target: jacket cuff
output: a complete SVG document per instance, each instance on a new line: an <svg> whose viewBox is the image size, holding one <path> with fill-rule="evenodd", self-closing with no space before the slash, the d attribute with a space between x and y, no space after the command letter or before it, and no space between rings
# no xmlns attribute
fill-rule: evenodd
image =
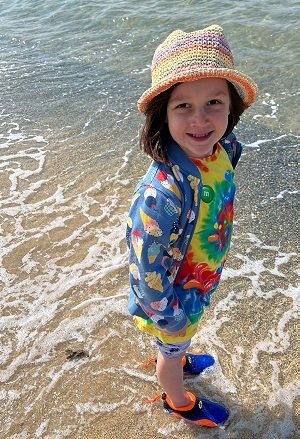
<svg viewBox="0 0 300 439"><path fill-rule="evenodd" d="M184 314L184 316L180 318L180 321L177 321L173 316L172 321L173 322L168 321L165 319L160 320L157 322L153 321L155 325L158 330L166 330L171 333L175 333L179 331L185 327L188 321L188 317Z"/></svg>

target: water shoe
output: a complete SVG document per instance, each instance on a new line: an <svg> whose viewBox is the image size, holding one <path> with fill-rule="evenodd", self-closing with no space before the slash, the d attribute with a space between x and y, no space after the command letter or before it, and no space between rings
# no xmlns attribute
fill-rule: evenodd
<svg viewBox="0 0 300 439"><path fill-rule="evenodd" d="M148 402L154 402L161 398L163 401L163 407L165 412L179 418L191 423L202 426L211 427L216 427L223 422L228 418L228 414L227 410L223 407L206 399L196 397L193 393L187 391L187 394L190 398L191 402L188 406L180 407L175 407L169 397L164 393L158 396L151 400L148 400Z"/></svg>
<svg viewBox="0 0 300 439"><path fill-rule="evenodd" d="M214 358L210 355L206 354L194 353L188 353L183 357L182 361L183 365L183 371L184 375L197 375L207 368L213 365L215 362Z"/></svg>

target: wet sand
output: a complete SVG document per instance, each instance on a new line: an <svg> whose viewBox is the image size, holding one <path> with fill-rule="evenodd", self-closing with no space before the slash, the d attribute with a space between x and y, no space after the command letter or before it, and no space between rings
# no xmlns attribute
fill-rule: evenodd
<svg viewBox="0 0 300 439"><path fill-rule="evenodd" d="M272 154L269 154L270 144L247 148L236 177L238 188L236 207L236 221L232 248L220 287L213 297L211 308L206 310L197 334L193 339L192 350L212 353L217 362L211 369L196 377L185 379L187 389L224 405L231 415L222 428L210 429L190 425L163 413L161 400L152 405L145 401L161 393L155 374L155 367L143 368L141 364L157 353L153 340L136 329L133 320L127 313L127 263L124 242L120 244L121 250L116 267L108 267L97 281L93 281L93 273L97 274L99 263L85 269L78 285L71 275L66 276L70 285L58 280L58 288L65 287L56 302L49 302L52 308L44 311L45 303L34 295L32 299L38 313L22 320L22 327L12 316L22 312L17 301L7 306L2 315L9 324L5 329L7 337L3 352L13 346L15 354L10 356L1 372L1 418L0 435L2 439L45 438L110 438L182 438L291 439L297 437L297 377L299 366L297 359L297 291L298 287L296 241L297 234L296 209L296 164L292 146L285 139L272 142ZM80 359L67 360L66 349L87 351L90 356ZM34 289L36 276L31 281ZM76 256L80 262L80 252Z"/></svg>
<svg viewBox="0 0 300 439"><path fill-rule="evenodd" d="M145 400L162 392L155 378L155 367L144 368L140 365L156 353L152 340L147 336L139 333L132 320L126 313L126 299L118 298L117 309L125 311L114 316L104 318L83 343L72 342L57 344L55 351L50 351L48 360L39 364L38 358L25 366L21 366L2 388L16 394L13 403L7 405L2 413L1 428L5 427L3 438L39 437L56 438L66 437L87 438L108 438L125 437L129 439L144 438L242 438L247 439L262 438L296 438L296 406L290 407L296 388L297 365L295 354L297 347L296 320L289 320L286 326L279 324L285 311L291 310L292 300L277 294L271 299L253 296L253 282L245 278L227 278L222 284L219 291L219 303L207 310L192 346L194 350L212 352L217 359L216 365L198 377L186 378L186 385L188 389L225 405L231 414L223 428L208 429L187 424L164 413L160 401L150 405ZM272 281L272 290L289 287L291 281L278 276L266 275L266 281ZM65 351L69 348L74 350L85 349L91 354L88 358L68 360ZM293 265L292 258L289 264L281 264L282 273L289 273ZM84 311L81 307L76 311L70 310L68 317L74 319ZM234 303L234 292L237 288L244 292L244 299L238 298ZM282 333L270 334L270 328L282 326ZM280 431L282 423L292 431ZM97 307L93 305L88 314L97 312ZM266 257L270 251L261 251L261 256ZM5 421L8 417L12 420L10 427ZM254 350L256 343L261 343L260 349ZM22 392L23 398L18 398L18 392Z"/></svg>

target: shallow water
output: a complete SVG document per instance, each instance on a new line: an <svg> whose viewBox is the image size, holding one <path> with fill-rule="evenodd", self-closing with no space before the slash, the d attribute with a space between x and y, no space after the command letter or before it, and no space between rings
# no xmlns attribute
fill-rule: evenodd
<svg viewBox="0 0 300 439"><path fill-rule="evenodd" d="M295 151L298 144L297 119L299 104L295 65L299 54L299 40L295 30L299 20L295 2L261 1L214 1L209 2L187 1L109 1L0 0L0 77L2 86L0 118L0 253L1 365L0 370L1 438L114 438L125 434L129 437L241 438L284 439L297 437L297 347L296 322L298 309L297 244L297 166ZM136 109L136 100L150 83L149 65L156 46L175 27L189 31L215 22L222 25L233 49L237 66L257 81L260 91L257 103L245 113L235 133L247 144L236 174L237 190L235 231L232 249L220 288L193 341L193 350L206 350L216 357L216 366L196 379L187 379L187 388L225 405L231 414L224 428L208 431L187 425L164 414L159 403L151 406L144 401L160 392L153 368L143 369L139 364L155 354L153 341L136 330L127 310L127 252L124 236L126 214L134 185L147 169L149 162L138 150L138 135L142 120ZM66 349L88 351L89 357L67 360Z"/></svg>

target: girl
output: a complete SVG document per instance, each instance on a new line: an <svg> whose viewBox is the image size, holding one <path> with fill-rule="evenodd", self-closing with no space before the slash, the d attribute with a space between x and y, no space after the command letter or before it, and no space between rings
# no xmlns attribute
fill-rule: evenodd
<svg viewBox="0 0 300 439"><path fill-rule="evenodd" d="M257 92L257 86L249 77L235 70L231 51L220 26L214 25L204 29L189 33L178 30L171 33L155 52L152 64L152 85L141 97L138 102L139 109L146 117L140 141L141 148L154 160L143 179L136 187L128 219L127 241L130 252L130 295L129 312L136 317L138 329L155 336L159 351L156 369L158 380L164 391L162 395L165 410L169 413L199 425L216 426L227 419L228 414L225 408L206 399L200 398L185 390L183 379L185 373L197 374L215 362L210 355L186 354L205 306L210 305L210 296L217 288L230 246L233 220L233 202L235 193L234 168L241 154L241 144L237 142L232 131L244 110L254 102Z"/></svg>

